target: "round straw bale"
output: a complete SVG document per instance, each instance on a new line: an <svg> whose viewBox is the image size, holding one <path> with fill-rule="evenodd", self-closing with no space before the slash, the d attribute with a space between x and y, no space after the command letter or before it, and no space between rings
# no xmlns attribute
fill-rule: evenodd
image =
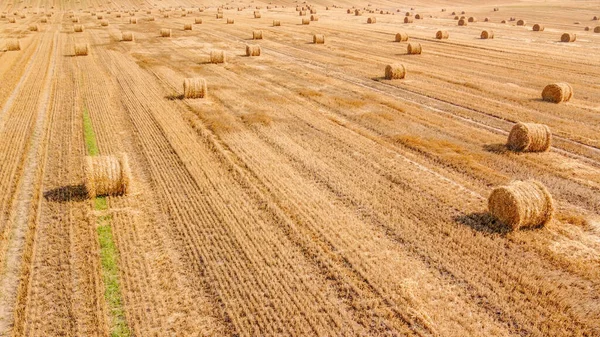
<svg viewBox="0 0 600 337"><path fill-rule="evenodd" d="M202 18L195 18L195 24L202 24Z"/></svg>
<svg viewBox="0 0 600 337"><path fill-rule="evenodd" d="M79 23L80 21L78 17L73 17L72 20L73 23ZM14 22L14 19L13 20Z"/></svg>
<svg viewBox="0 0 600 337"><path fill-rule="evenodd" d="M77 56L84 56L88 55L89 45L86 43L76 43L74 47L76 57Z"/></svg>
<svg viewBox="0 0 600 337"><path fill-rule="evenodd" d="M351 14L352 12L352 10L351 9L347 9L347 14Z"/></svg>
<svg viewBox="0 0 600 337"><path fill-rule="evenodd" d="M84 31L84 26L82 25L74 25L74 32L75 32L79 33Z"/></svg>
<svg viewBox="0 0 600 337"><path fill-rule="evenodd" d="M409 17L405 17L404 19L404 23L413 23L414 19L413 21L413 18Z"/></svg>
<svg viewBox="0 0 600 337"><path fill-rule="evenodd" d="M261 52L261 49L259 45L246 45L246 55L249 56L260 56Z"/></svg>
<svg viewBox="0 0 600 337"><path fill-rule="evenodd" d="M457 14L454 10L451 14L452 15L456 15Z"/></svg>
<svg viewBox="0 0 600 337"><path fill-rule="evenodd" d="M216 19L222 19L223 18L223 14L221 13L217 13L216 15Z"/></svg>
<svg viewBox="0 0 600 337"><path fill-rule="evenodd" d="M600 33L600 26L598 26L594 28L594 33Z"/></svg>
<svg viewBox="0 0 600 337"><path fill-rule="evenodd" d="M446 10L447 9L443 8L442 7L441 12L446 12Z"/></svg>
<svg viewBox="0 0 600 337"><path fill-rule="evenodd" d="M505 24L508 22L506 20L502 20L501 23Z"/></svg>
<svg viewBox="0 0 600 337"><path fill-rule="evenodd" d="M117 13L116 16L116 18L121 18L122 16L122 14L121 13Z"/></svg>
<svg viewBox="0 0 600 337"><path fill-rule="evenodd" d="M406 68L404 64L398 64L400 63L396 64L391 64L386 66L385 71L385 78L389 80L392 79L401 79L405 78L406 74Z"/></svg>
<svg viewBox="0 0 600 337"><path fill-rule="evenodd" d="M454 20L458 20L461 18L459 16L455 16L454 19Z"/></svg>
<svg viewBox="0 0 600 337"><path fill-rule="evenodd" d="M9 39L6 41L6 45L5 47L7 51L17 51L21 50L20 43L21 42L17 39Z"/></svg>
<svg viewBox="0 0 600 337"><path fill-rule="evenodd" d="M528 152L545 152L550 148L552 141L552 134L550 128L544 124L526 123L521 123L521 122L514 125L509 134L507 141L507 146L511 151Z"/></svg>
<svg viewBox="0 0 600 337"><path fill-rule="evenodd" d="M588 26L587 25L584 29L584 31L589 31L592 29Z"/></svg>
<svg viewBox="0 0 600 337"><path fill-rule="evenodd" d="M215 64L220 63L226 63L226 55L224 51L218 51L214 50L210 52L210 62Z"/></svg>
<svg viewBox="0 0 600 337"><path fill-rule="evenodd" d="M317 14L317 10L315 9L310 9L310 13L313 14Z"/></svg>
<svg viewBox="0 0 600 337"><path fill-rule="evenodd" d="M150 21L155 21L155 18L153 17L149 17L145 20Z"/></svg>
<svg viewBox="0 0 600 337"><path fill-rule="evenodd" d="M311 15L310 20L313 21L318 21L319 19L320 18L316 15Z"/></svg>
<svg viewBox="0 0 600 337"><path fill-rule="evenodd" d="M572 33L563 33L561 37L561 42L575 42L576 40L576 34Z"/></svg>
<svg viewBox="0 0 600 337"><path fill-rule="evenodd" d="M448 39L449 37L449 35L448 31L444 30L438 30L436 34L436 39Z"/></svg>
<svg viewBox="0 0 600 337"><path fill-rule="evenodd" d="M261 13L259 12L255 12L254 14L254 18L261 18Z"/></svg>
<svg viewBox="0 0 600 337"><path fill-rule="evenodd" d="M29 25L28 29L31 31L39 31L39 26L34 24L33 25Z"/></svg>
<svg viewBox="0 0 600 337"><path fill-rule="evenodd" d="M117 196L126 194L130 191L131 179L131 172L128 161L128 158L124 153L117 156L86 156L84 168L85 182L85 186L89 197L94 198L97 196Z"/></svg>
<svg viewBox="0 0 600 337"><path fill-rule="evenodd" d="M499 9L500 8L496 7L492 10L495 11L499 11Z"/></svg>
<svg viewBox="0 0 600 337"><path fill-rule="evenodd" d="M395 34L395 41L398 42L403 42L408 41L409 37L407 33L403 32L402 32Z"/></svg>
<svg viewBox="0 0 600 337"><path fill-rule="evenodd" d="M405 15L407 17L412 16L412 13L410 12L406 12Z"/></svg>
<svg viewBox="0 0 600 337"><path fill-rule="evenodd" d="M313 43L316 44L324 44L325 42L325 38L323 34L314 34L313 37Z"/></svg>
<svg viewBox="0 0 600 337"><path fill-rule="evenodd" d="M134 41L134 36L133 32L123 32L122 35L122 41Z"/></svg>
<svg viewBox="0 0 600 337"><path fill-rule="evenodd" d="M306 12L304 11L299 11L299 16L306 16Z"/></svg>
<svg viewBox="0 0 600 337"><path fill-rule="evenodd" d="M230 18L227 19L227 24L234 24L234 19Z"/></svg>
<svg viewBox="0 0 600 337"><path fill-rule="evenodd" d="M477 20L475 17L469 17L468 19L468 23L469 22L473 23L478 21Z"/></svg>
<svg viewBox="0 0 600 337"><path fill-rule="evenodd" d="M43 18L39 21L42 23L47 23L47 18Z"/></svg>
<svg viewBox="0 0 600 337"><path fill-rule="evenodd" d="M310 24L310 20L306 18L303 18L302 21L302 25L308 25Z"/></svg>
<svg viewBox="0 0 600 337"><path fill-rule="evenodd" d="M368 25L369 24L373 24L376 23L376 18L374 17L369 17L367 20Z"/></svg>
<svg viewBox="0 0 600 337"><path fill-rule="evenodd" d="M484 22L489 22L489 18L487 17L485 17L484 20Z"/></svg>
<svg viewBox="0 0 600 337"><path fill-rule="evenodd" d="M524 26L526 25L526 21L521 19L522 20L518 20L517 22L517 26Z"/></svg>
<svg viewBox="0 0 600 337"><path fill-rule="evenodd" d="M137 18L130 18L129 22L131 23L129 24L137 24Z"/></svg>
<svg viewBox="0 0 600 337"><path fill-rule="evenodd" d="M467 21L464 19L460 19L458 22L458 26L467 26Z"/></svg>
<svg viewBox="0 0 600 337"><path fill-rule="evenodd" d="M197 78L188 78L184 79L184 85L183 83L184 91L184 98L190 99L191 98L204 98L207 94L207 84L205 79L196 77Z"/></svg>
<svg viewBox="0 0 600 337"><path fill-rule="evenodd" d="M462 13L463 15L467 13L465 11L461 11L461 15Z"/></svg>
<svg viewBox="0 0 600 337"><path fill-rule="evenodd" d="M572 98L573 94L573 90L570 84L563 82L558 82L560 83L555 83L547 85L542 92L542 100L556 103L567 102Z"/></svg>
<svg viewBox="0 0 600 337"><path fill-rule="evenodd" d="M481 39L493 39L494 37L494 32L491 30L483 30L481 34Z"/></svg>
<svg viewBox="0 0 600 337"><path fill-rule="evenodd" d="M254 40L263 39L263 31L261 30L254 30L252 34L253 34L253 38Z"/></svg>
<svg viewBox="0 0 600 337"><path fill-rule="evenodd" d="M599 19L599 17L598 16L594 16L592 20L594 21L598 21Z"/></svg>
<svg viewBox="0 0 600 337"><path fill-rule="evenodd" d="M163 37L171 37L171 29L162 28L161 30L160 28L160 36Z"/></svg>
<svg viewBox="0 0 600 337"><path fill-rule="evenodd" d="M168 13L164 13L163 16L163 18L169 18L170 16L170 14ZM217 17L218 19L218 16Z"/></svg>
<svg viewBox="0 0 600 337"><path fill-rule="evenodd" d="M421 54L422 52L422 48L420 43L416 43L412 42L414 43L409 43L407 46L407 53L410 54Z"/></svg>
<svg viewBox="0 0 600 337"><path fill-rule="evenodd" d="M544 31L545 27L543 25L539 24L534 24L532 28L533 31Z"/></svg>
<svg viewBox="0 0 600 337"><path fill-rule="evenodd" d="M536 181L531 180L527 181L516 181L512 182L508 185L495 188L490 195L488 201L488 208L492 216L496 217L501 222L515 230L524 227L533 227L542 226L548 223L552 218L554 210L553 199L551 195L543 184Z"/></svg>
<svg viewBox="0 0 600 337"><path fill-rule="evenodd" d="M281 22L278 20L273 20L273 26L281 26Z"/></svg>
<svg viewBox="0 0 600 337"><path fill-rule="evenodd" d="M98 20L102 20L103 19L103 15L98 15L97 18Z"/></svg>
<svg viewBox="0 0 600 337"><path fill-rule="evenodd" d="M102 20L101 22L101 26L105 27L109 25L109 22L106 20Z"/></svg>
<svg viewBox="0 0 600 337"><path fill-rule="evenodd" d="M355 16L361 16L362 14L362 12L360 10L356 9L355 12Z"/></svg>
<svg viewBox="0 0 600 337"><path fill-rule="evenodd" d="M423 19L423 16L420 14L416 14L415 17L415 19Z"/></svg>
<svg viewBox="0 0 600 337"><path fill-rule="evenodd" d="M184 24L183 30L192 30L193 26L191 23L188 23Z"/></svg>

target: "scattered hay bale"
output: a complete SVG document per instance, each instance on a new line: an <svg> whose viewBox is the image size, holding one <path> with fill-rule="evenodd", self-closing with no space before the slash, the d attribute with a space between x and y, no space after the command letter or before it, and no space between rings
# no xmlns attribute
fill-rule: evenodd
<svg viewBox="0 0 600 337"><path fill-rule="evenodd" d="M415 17L415 19L423 19L423 16L420 14L416 14Z"/></svg>
<svg viewBox="0 0 600 337"><path fill-rule="evenodd" d="M252 34L253 34L253 40L263 39L263 31L261 30L254 30Z"/></svg>
<svg viewBox="0 0 600 337"><path fill-rule="evenodd" d="M222 19L223 18L223 14L221 13L217 13L216 15L216 19Z"/></svg>
<svg viewBox="0 0 600 337"><path fill-rule="evenodd" d="M594 33L600 33L600 26L598 26L594 28Z"/></svg>
<svg viewBox="0 0 600 337"><path fill-rule="evenodd" d="M306 16L306 12L304 11L299 11L299 16Z"/></svg>
<svg viewBox="0 0 600 337"><path fill-rule="evenodd" d="M303 18L302 21L302 25L308 25L310 24L310 20L306 18Z"/></svg>
<svg viewBox="0 0 600 337"><path fill-rule="evenodd" d="M407 33L403 32L402 32L395 34L395 41L398 42L404 42L408 41L409 37Z"/></svg>
<svg viewBox="0 0 600 337"><path fill-rule="evenodd" d="M89 45L86 43L76 43L74 47L75 55L76 56L87 56L89 51Z"/></svg>
<svg viewBox="0 0 600 337"><path fill-rule="evenodd" d="M514 125L509 134L507 141L507 146L510 150L520 152L544 152L550 149L552 141L552 134L550 128L544 124L526 123L521 123L521 122Z"/></svg>
<svg viewBox="0 0 600 337"><path fill-rule="evenodd" d="M484 22L489 22L489 18L487 17L485 17L484 20Z"/></svg>
<svg viewBox="0 0 600 337"><path fill-rule="evenodd" d="M109 22L107 20L103 20L102 22L101 20L101 26L105 27L108 26L109 26Z"/></svg>
<svg viewBox="0 0 600 337"><path fill-rule="evenodd" d="M355 13L355 16L361 16L362 14L362 12L360 10L356 9L354 13Z"/></svg>
<svg viewBox="0 0 600 337"><path fill-rule="evenodd" d="M210 63L218 64L221 63L226 63L226 55L224 51L216 51L214 50L210 52Z"/></svg>
<svg viewBox="0 0 600 337"><path fill-rule="evenodd" d="M98 15L97 18L98 20L102 20L103 19L103 15Z"/></svg>
<svg viewBox="0 0 600 337"><path fill-rule="evenodd" d="M234 19L228 18L227 20L227 24L234 24Z"/></svg>
<svg viewBox="0 0 600 337"><path fill-rule="evenodd" d="M404 19L404 23L413 23L414 19L413 21L413 18L409 17L405 17Z"/></svg>
<svg viewBox="0 0 600 337"><path fill-rule="evenodd" d="M420 43L416 43L412 42L414 43L409 43L407 46L407 53L415 55L416 54L421 54L422 52L422 48Z"/></svg>
<svg viewBox="0 0 600 337"><path fill-rule="evenodd" d="M405 16L408 17L412 16L412 13L411 12L407 12L406 11Z"/></svg>
<svg viewBox="0 0 600 337"><path fill-rule="evenodd" d="M534 24L532 28L533 31L544 31L545 27L543 25L539 24Z"/></svg>
<svg viewBox="0 0 600 337"><path fill-rule="evenodd" d="M442 7L441 12L446 12L446 10L447 9L443 8Z"/></svg>
<svg viewBox="0 0 600 337"><path fill-rule="evenodd" d="M598 21L599 19L599 17L598 16L594 16L592 20L594 21Z"/></svg>
<svg viewBox="0 0 600 337"><path fill-rule="evenodd" d="M491 30L483 30L481 34L481 39L493 39L494 37L494 32Z"/></svg>
<svg viewBox="0 0 600 337"><path fill-rule="evenodd" d="M207 85L206 80L202 78L197 77L195 78L188 78L184 79L183 87L184 89L184 98L188 99L199 98L204 98L207 94Z"/></svg>
<svg viewBox="0 0 600 337"><path fill-rule="evenodd" d="M352 10L351 9L347 9L347 14L351 14L352 12Z"/></svg>
<svg viewBox="0 0 600 337"><path fill-rule="evenodd" d="M526 21L521 19L522 20L518 20L517 22L517 26L524 26L526 25ZM513 21L515 20L510 20Z"/></svg>
<svg viewBox="0 0 600 337"><path fill-rule="evenodd" d="M502 20L501 22L502 24L506 24L508 22L506 20Z"/></svg>
<svg viewBox="0 0 600 337"><path fill-rule="evenodd" d="M401 79L405 78L407 72L404 64L390 64L392 65L387 65L385 69L385 78L389 80L392 79Z"/></svg>
<svg viewBox="0 0 600 337"><path fill-rule="evenodd" d="M458 26L467 26L467 21L464 19L460 19L458 22Z"/></svg>
<svg viewBox="0 0 600 337"><path fill-rule="evenodd" d="M82 25L74 25L74 32L79 33L83 32L84 30L84 26Z"/></svg>
<svg viewBox="0 0 600 337"><path fill-rule="evenodd" d="M367 19L367 23L370 24L375 24L376 22L376 18L374 17L370 17Z"/></svg>
<svg viewBox="0 0 600 337"><path fill-rule="evenodd" d="M48 19L47 21L47 18L43 18L39 21L42 23L47 23Z"/></svg>
<svg viewBox="0 0 600 337"><path fill-rule="evenodd" d="M458 20L461 18L459 16L455 16L454 19L454 20Z"/></svg>
<svg viewBox="0 0 600 337"><path fill-rule="evenodd" d="M499 11L499 9L500 8L496 7L492 10L495 11Z"/></svg>
<svg viewBox="0 0 600 337"><path fill-rule="evenodd" d="M571 85L567 83L563 82L553 83L548 85L543 89L542 94L542 99L545 101L556 103L566 102L570 100L573 95L573 89Z"/></svg>
<svg viewBox="0 0 600 337"><path fill-rule="evenodd" d="M28 31L39 31L39 26L34 24L33 25L29 25L28 29L30 30Z"/></svg>
<svg viewBox="0 0 600 337"><path fill-rule="evenodd" d="M170 14L168 13L164 13L163 16L163 18L169 18L170 16Z"/></svg>
<svg viewBox="0 0 600 337"><path fill-rule="evenodd" d="M512 182L508 185L495 188L490 195L488 201L488 208L492 216L499 220L504 224L509 226L514 230L524 227L533 227L542 226L548 223L552 218L554 210L553 199L549 192L543 184L533 180L527 181L516 181Z"/></svg>
<svg viewBox="0 0 600 337"><path fill-rule="evenodd" d="M122 16L122 14L121 13L117 13L116 16L116 18L121 18Z"/></svg>
<svg viewBox="0 0 600 337"><path fill-rule="evenodd" d="M273 26L281 26L281 22L278 20L273 20Z"/></svg>
<svg viewBox="0 0 600 337"><path fill-rule="evenodd" d="M127 156L124 153L117 156L86 156L84 168L85 182L85 186L89 197L94 198L97 196L117 196L127 194L130 190L130 186L132 178Z"/></svg>
<svg viewBox="0 0 600 337"><path fill-rule="evenodd" d="M259 12L254 12L254 18L261 18L261 13Z"/></svg>
<svg viewBox="0 0 600 337"><path fill-rule="evenodd" d="M195 18L195 24L202 24L202 18Z"/></svg>
<svg viewBox="0 0 600 337"><path fill-rule="evenodd" d="M246 45L246 55L249 56L260 56L261 52L261 49L259 45Z"/></svg>
<svg viewBox="0 0 600 337"><path fill-rule="evenodd" d="M171 29L168 29L164 28L160 30L160 36L163 37L171 37Z"/></svg>
<svg viewBox="0 0 600 337"><path fill-rule="evenodd" d="M311 15L310 20L313 21L318 21L319 19L320 18L316 15Z"/></svg>
<svg viewBox="0 0 600 337"><path fill-rule="evenodd" d="M129 23L132 24L137 24L137 18L130 18Z"/></svg>
<svg viewBox="0 0 600 337"><path fill-rule="evenodd" d="M5 47L7 51L17 51L21 50L20 43L21 42L17 39L8 39L5 44Z"/></svg>
<svg viewBox="0 0 600 337"><path fill-rule="evenodd" d="M461 15L462 13L463 15L467 13L465 11L461 11Z"/></svg>
<svg viewBox="0 0 600 337"><path fill-rule="evenodd" d="M193 25L191 23L188 23L184 24L183 30L185 31L190 30L192 30Z"/></svg>
<svg viewBox="0 0 600 337"><path fill-rule="evenodd" d="M438 30L436 34L436 39L448 39L449 37L449 35L448 31L444 30Z"/></svg>
<svg viewBox="0 0 600 337"><path fill-rule="evenodd" d="M575 42L576 40L576 34L572 33L563 33L561 37L561 42Z"/></svg>
<svg viewBox="0 0 600 337"><path fill-rule="evenodd" d="M73 17L72 19L72 23L79 23L80 21L78 17ZM13 17L13 21L14 23L14 19Z"/></svg>
<svg viewBox="0 0 600 337"><path fill-rule="evenodd" d="M310 9L310 13L313 14L317 14L317 10L315 9Z"/></svg>
<svg viewBox="0 0 600 337"><path fill-rule="evenodd" d="M122 33L122 41L134 41L134 36L133 32L126 32Z"/></svg>
<svg viewBox="0 0 600 337"><path fill-rule="evenodd" d="M469 17L468 20L468 22L474 23L478 21L477 20L475 17Z"/></svg>
<svg viewBox="0 0 600 337"><path fill-rule="evenodd" d="M313 37L313 43L316 44L324 44L325 42L325 38L323 34L314 34Z"/></svg>

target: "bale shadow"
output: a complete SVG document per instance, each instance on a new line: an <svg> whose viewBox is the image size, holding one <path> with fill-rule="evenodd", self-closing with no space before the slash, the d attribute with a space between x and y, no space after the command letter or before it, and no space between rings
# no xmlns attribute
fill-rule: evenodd
<svg viewBox="0 0 600 337"><path fill-rule="evenodd" d="M182 94L173 94L165 96L165 98L172 101L175 100L182 100L184 99L184 95Z"/></svg>
<svg viewBox="0 0 600 337"><path fill-rule="evenodd" d="M505 154L511 152L506 145L507 144L501 143L496 143L494 144L487 144L483 145L483 149L488 152L499 154Z"/></svg>
<svg viewBox="0 0 600 337"><path fill-rule="evenodd" d="M512 228L504 224L499 221L488 212L474 212L476 213L465 214L454 217L453 220L457 222L472 228L477 231L492 234L496 234L505 235L511 232Z"/></svg>
<svg viewBox="0 0 600 337"><path fill-rule="evenodd" d="M88 197L87 191L84 184L80 184L78 185L70 185L64 186L49 190L44 193L44 197L47 201L63 203L66 202L74 201L78 202L86 200Z"/></svg>

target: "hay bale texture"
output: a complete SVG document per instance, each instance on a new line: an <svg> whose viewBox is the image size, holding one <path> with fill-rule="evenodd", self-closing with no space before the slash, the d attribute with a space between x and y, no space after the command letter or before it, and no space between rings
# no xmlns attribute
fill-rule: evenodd
<svg viewBox="0 0 600 337"><path fill-rule="evenodd" d="M227 24L234 24L234 19L230 18L227 19Z"/></svg>
<svg viewBox="0 0 600 337"><path fill-rule="evenodd" d="M132 24L137 24L137 18L130 18L129 23Z"/></svg>
<svg viewBox="0 0 600 337"><path fill-rule="evenodd" d="M260 56L261 52L261 49L259 45L246 45L246 55L249 56Z"/></svg>
<svg viewBox="0 0 600 337"><path fill-rule="evenodd" d="M76 43L74 47L75 55L78 56L87 56L89 51L89 45L86 43Z"/></svg>
<svg viewBox="0 0 600 337"><path fill-rule="evenodd" d="M160 36L163 37L171 37L171 29L168 29L164 28L160 30Z"/></svg>
<svg viewBox="0 0 600 337"><path fill-rule="evenodd" d="M216 51L214 50L210 52L210 63L218 64L219 63L226 63L226 56L224 51Z"/></svg>
<svg viewBox="0 0 600 337"><path fill-rule="evenodd" d="M133 32L123 32L122 35L122 41L134 41L134 36Z"/></svg>
<svg viewBox="0 0 600 337"><path fill-rule="evenodd" d="M313 21L318 21L319 19L320 18L316 15L311 15L310 20Z"/></svg>
<svg viewBox="0 0 600 337"><path fill-rule="evenodd" d="M184 79L183 88L184 86L184 98L188 99L199 98L204 98L207 94L207 84L205 79L196 77L197 78L188 78Z"/></svg>
<svg viewBox="0 0 600 337"><path fill-rule="evenodd" d="M539 24L534 24L532 28L533 31L544 31L545 27L543 25Z"/></svg>
<svg viewBox="0 0 600 337"><path fill-rule="evenodd" d="M28 29L30 30L28 31L39 31L39 26L34 24L30 25L29 25Z"/></svg>
<svg viewBox="0 0 600 337"><path fill-rule="evenodd" d="M403 32L402 32L395 34L395 41L398 42L404 42L408 41L409 37L407 33Z"/></svg>
<svg viewBox="0 0 600 337"><path fill-rule="evenodd" d="M507 146L510 150L520 152L545 152L550 148L552 141L552 134L550 128L544 124L526 123L517 123L512 128L507 140Z"/></svg>
<svg viewBox="0 0 600 337"><path fill-rule="evenodd" d="M84 26L82 25L74 25L74 32L79 33L84 31Z"/></svg>
<svg viewBox="0 0 600 337"><path fill-rule="evenodd" d="M129 193L132 178L127 156L124 153L117 156L86 156L85 161L84 170L86 191L91 199L97 196L117 196Z"/></svg>
<svg viewBox="0 0 600 337"><path fill-rule="evenodd" d="M412 23L414 22L413 18L407 16L407 17L404 18L404 23Z"/></svg>
<svg viewBox="0 0 600 337"><path fill-rule="evenodd" d="M576 40L576 34L572 33L563 33L561 37L561 42L575 42Z"/></svg>
<svg viewBox="0 0 600 337"><path fill-rule="evenodd" d="M598 26L594 28L594 33L600 33L600 26Z"/></svg>
<svg viewBox="0 0 600 337"><path fill-rule="evenodd" d="M302 25L308 25L310 24L310 20L306 18L303 18L302 21Z"/></svg>
<svg viewBox="0 0 600 337"><path fill-rule="evenodd" d="M460 19L458 22L458 26L467 26L467 21L464 19Z"/></svg>
<svg viewBox="0 0 600 337"><path fill-rule="evenodd" d="M367 23L369 24L373 24L376 23L376 17L370 17L367 19Z"/></svg>
<svg viewBox="0 0 600 337"><path fill-rule="evenodd" d="M313 43L316 44L324 44L325 42L325 38L323 34L314 34L313 37Z"/></svg>
<svg viewBox="0 0 600 337"><path fill-rule="evenodd" d="M6 43L5 47L7 51L17 51L21 50L20 43L21 42L17 39L8 39L6 42Z"/></svg>
<svg viewBox="0 0 600 337"><path fill-rule="evenodd" d="M497 187L493 190L488 199L488 208L490 213L504 224L509 226L514 230L525 227L533 227L542 226L548 223L552 218L554 210L553 199L551 195L543 184L537 181L530 180L528 181L515 181L506 186Z"/></svg>
<svg viewBox="0 0 600 337"><path fill-rule="evenodd" d="M261 30L254 30L253 33L253 40L263 39L263 31Z"/></svg>
<svg viewBox="0 0 600 337"><path fill-rule="evenodd" d="M185 31L190 30L192 30L193 26L191 23L188 23L184 24L183 30Z"/></svg>
<svg viewBox="0 0 600 337"><path fill-rule="evenodd" d="M281 26L281 24L280 20L273 20L273 24L274 28L276 26Z"/></svg>
<svg viewBox="0 0 600 337"><path fill-rule="evenodd" d="M420 43L409 43L407 46L407 53L410 54L421 54L422 52L422 48Z"/></svg>
<svg viewBox="0 0 600 337"><path fill-rule="evenodd" d="M491 30L483 30L480 37L482 38L480 39L493 39L494 37L494 32Z"/></svg>
<svg viewBox="0 0 600 337"><path fill-rule="evenodd" d="M573 95L573 89L571 85L567 83L563 82L553 83L548 85L543 89L542 94L542 99L545 101L556 103L566 102L570 100Z"/></svg>
<svg viewBox="0 0 600 337"><path fill-rule="evenodd" d="M436 35L436 39L447 39L449 38L449 34L448 31L444 30L439 30L441 31L437 31Z"/></svg>
<svg viewBox="0 0 600 337"><path fill-rule="evenodd" d="M396 64L387 65L385 69L385 78L389 80L392 79L401 79L405 78L407 72L404 64L398 64L400 63Z"/></svg>

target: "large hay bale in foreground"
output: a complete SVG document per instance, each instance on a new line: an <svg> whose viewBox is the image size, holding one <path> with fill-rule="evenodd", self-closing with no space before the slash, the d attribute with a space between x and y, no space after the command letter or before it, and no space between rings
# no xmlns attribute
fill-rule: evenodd
<svg viewBox="0 0 600 337"><path fill-rule="evenodd" d="M7 51L17 51L21 50L20 43L21 42L17 39L8 39L6 42L6 43L5 47Z"/></svg>
<svg viewBox="0 0 600 337"><path fill-rule="evenodd" d="M82 25L74 25L74 32L79 33L83 32L84 30L84 26Z"/></svg>
<svg viewBox="0 0 600 337"><path fill-rule="evenodd" d="M494 32L491 30L483 30L480 37L482 38L480 39L493 39L494 37Z"/></svg>
<svg viewBox="0 0 600 337"><path fill-rule="evenodd" d="M385 78L389 80L390 79L401 79L405 78L407 72L404 64L398 64L400 63L396 64L387 65L385 69Z"/></svg>
<svg viewBox="0 0 600 337"><path fill-rule="evenodd" d="M97 196L117 196L127 194L129 191L132 178L127 156L124 154L116 156L87 156L85 159L84 171L85 177L85 186L89 197L94 198Z"/></svg>
<svg viewBox="0 0 600 337"><path fill-rule="evenodd" d="M402 32L395 34L395 41L398 42L404 42L408 41L409 37L407 33L403 32Z"/></svg>
<svg viewBox="0 0 600 337"><path fill-rule="evenodd" d="M160 36L163 37L171 37L171 29L168 29L164 28L160 30Z"/></svg>
<svg viewBox="0 0 600 337"><path fill-rule="evenodd" d="M545 87L542 92L542 100L556 103L567 102L572 98L573 94L573 89L571 85L567 83L563 82L556 83L550 84Z"/></svg>
<svg viewBox="0 0 600 337"><path fill-rule="evenodd" d="M539 24L534 24L532 28L533 31L544 31L545 27L543 25Z"/></svg>
<svg viewBox="0 0 600 337"><path fill-rule="evenodd" d="M543 184L536 181L531 180L529 181L515 181L506 186L497 187L493 190L488 199L488 208L490 213L504 224L509 226L514 230L524 227L531 227L542 226L548 223L552 218L554 210L553 199L551 195Z"/></svg>
<svg viewBox="0 0 600 337"><path fill-rule="evenodd" d="M261 30L254 30L253 33L253 40L263 39L263 31Z"/></svg>
<svg viewBox="0 0 600 337"><path fill-rule="evenodd" d="M507 141L507 146L511 151L526 152L544 152L550 149L552 141L552 134L550 128L544 124L528 123L521 123L521 122L514 125L509 134Z"/></svg>
<svg viewBox="0 0 600 337"><path fill-rule="evenodd" d="M422 52L422 48L420 43L409 43L407 46L407 53L410 54L421 54Z"/></svg>
<svg viewBox="0 0 600 337"><path fill-rule="evenodd" d="M211 51L210 54L210 62L215 64L222 63L226 63L226 56L224 51Z"/></svg>
<svg viewBox="0 0 600 337"><path fill-rule="evenodd" d="M189 99L194 98L204 98L207 94L207 84L205 79L196 77L197 78L188 78L184 79L184 85L183 83L184 91L184 97Z"/></svg>
<svg viewBox="0 0 600 337"><path fill-rule="evenodd" d="M441 31L437 31L436 35L436 39L447 39L449 38L449 34L448 31L444 30L439 30Z"/></svg>
<svg viewBox="0 0 600 337"><path fill-rule="evenodd" d="M86 43L76 43L74 47L75 55L78 56L87 56L89 51L89 45Z"/></svg>
<svg viewBox="0 0 600 337"><path fill-rule="evenodd" d="M122 35L122 41L134 41L134 36L133 32L123 32Z"/></svg>
<svg viewBox="0 0 600 337"><path fill-rule="evenodd" d="M249 56L260 56L261 52L261 49L259 45L246 45L246 55Z"/></svg>
<svg viewBox="0 0 600 337"><path fill-rule="evenodd" d="M316 44L324 44L325 42L325 38L323 34L314 34L313 37L313 43Z"/></svg>
<svg viewBox="0 0 600 337"><path fill-rule="evenodd" d="M561 42L575 42L576 40L576 34L574 33L563 33L561 37Z"/></svg>

